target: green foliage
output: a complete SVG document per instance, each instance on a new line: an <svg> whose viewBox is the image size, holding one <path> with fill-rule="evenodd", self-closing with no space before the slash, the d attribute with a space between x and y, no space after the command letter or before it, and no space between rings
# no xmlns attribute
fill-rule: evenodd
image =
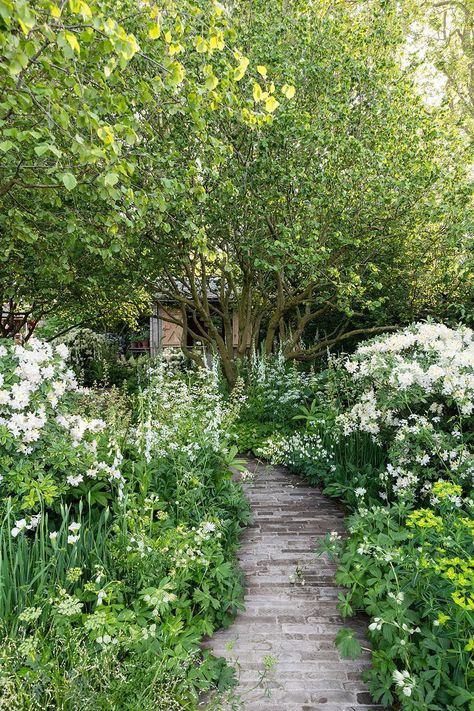
<svg viewBox="0 0 474 711"><path fill-rule="evenodd" d="M34 343L26 349L7 342L0 354L2 380L0 413L10 415L7 444L12 453L9 470L4 468L2 486L4 494L0 523L0 612L2 619L2 702L24 709L48 708L69 711L78 708L196 709L199 694L233 683L231 672L223 669L223 663L200 651L201 638L227 622L241 605L242 588L234 557L242 524L248 520L248 507L239 484L232 482L231 466L239 465L227 434L238 412L238 402L224 402L217 375L210 371L173 374L163 365L148 373L147 386L136 399L134 413L126 410L131 401L115 390L74 392L74 381L64 363L65 346L59 346L59 352L44 344ZM92 440L87 425L100 412L102 416L100 431ZM48 498L43 472L47 473L55 495ZM20 459L17 453L28 439L31 449ZM23 429L11 431L12 422L28 423ZM57 451L64 457L62 470L56 466ZM54 420L49 395L56 392ZM70 475L80 472L84 481L70 481ZM31 416L45 409L45 422ZM31 468L31 477L24 476L25 460ZM19 399L22 390L29 394L26 402ZM106 467L104 456L113 458ZM29 500L41 489L42 496Z"/></svg>
<svg viewBox="0 0 474 711"><path fill-rule="evenodd" d="M472 416L474 409L473 368L473 332L464 326L454 330L439 324L416 324L398 333L361 344L350 358L334 360L329 370L316 379L319 405L305 406L300 419L306 425L289 436L274 435L258 450L261 455L303 474L313 483L324 483L324 491L343 500L352 513L348 521L349 537L344 541L335 533L328 534L320 550L338 558L337 582L348 589L338 604L345 617L361 609L370 615L369 635L372 643L372 667L368 673L373 699L388 708L396 704L405 711L470 709L473 703L474 667L474 540ZM359 644L348 628L339 632L336 643L342 655L356 656Z"/></svg>
<svg viewBox="0 0 474 711"><path fill-rule="evenodd" d="M171 228L167 216L176 200L187 203L190 220L205 191L196 176L199 163L212 171L221 163L226 152L218 132L212 130L209 117L221 111L235 115L237 120L261 125L272 118L265 108L255 109L239 88L236 65L243 77L249 63L236 46L236 37L221 6L211 0L168 2L164 11L149 1L137 8L134 0L97 0L89 4L83 0L69 0L58 5L48 0L12 2L5 0L0 7L0 78L4 89L0 109L0 230L2 235L0 303L9 303L10 313L26 311L35 320L55 310L81 320L113 319L119 314L134 319L146 300L143 287L147 273L138 274L137 259L147 261L148 245L134 241L148 214L164 238ZM0 327L3 336L10 329L2 319Z"/></svg>
<svg viewBox="0 0 474 711"><path fill-rule="evenodd" d="M328 348L368 332L430 314L444 317L451 301L464 302L464 287L472 278L472 261L469 257L470 192L466 147L447 111L427 106L419 95L412 71L399 61L406 39L403 17L393 2L372 2L367 10L354 9L354 3L338 2L330 4L278 1L236 4L233 19L240 35L250 46L249 55L276 79L295 86L294 98L282 105L265 131L248 131L230 118L223 126L233 154L216 176L209 176L211 198L204 199L199 223L205 248L197 249L192 238L177 244L162 243L160 250L166 269L159 272L165 292L184 305L187 298L175 288L174 271L192 298L192 306L206 325L210 320L202 271L217 281L217 291L226 295L220 308L226 318L227 303L239 311L239 354L245 353L249 340L264 341L268 353L279 344L286 357L302 360L325 355ZM230 347L211 332L210 343L222 354ZM253 85L254 98L258 106L264 87ZM175 224L180 226L186 216L181 210ZM184 239L180 227L176 231L177 240Z"/></svg>
<svg viewBox="0 0 474 711"><path fill-rule="evenodd" d="M336 636L335 643L342 657L354 659L358 658L361 653L361 645L355 637L353 631L349 629L341 629Z"/></svg>
<svg viewBox="0 0 474 711"><path fill-rule="evenodd" d="M232 430L232 436L241 452L246 453L256 453L270 436L275 433L275 424L272 422L262 422L258 420L249 419L245 418L236 422Z"/></svg>

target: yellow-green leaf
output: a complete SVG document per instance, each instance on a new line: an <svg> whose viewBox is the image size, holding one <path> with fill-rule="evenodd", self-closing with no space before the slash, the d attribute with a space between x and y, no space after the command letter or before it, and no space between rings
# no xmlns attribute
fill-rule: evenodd
<svg viewBox="0 0 474 711"><path fill-rule="evenodd" d="M266 101L265 104L265 110L269 113L273 113L279 105L279 102L276 100L274 96L269 96Z"/></svg>
<svg viewBox="0 0 474 711"><path fill-rule="evenodd" d="M217 86L219 82L219 81L215 75L211 75L206 79L205 86L208 90L214 90Z"/></svg>
<svg viewBox="0 0 474 711"><path fill-rule="evenodd" d="M286 97L286 98L291 100L295 95L295 88L293 85L289 85L285 84L282 88L282 92Z"/></svg>
<svg viewBox="0 0 474 711"><path fill-rule="evenodd" d="M160 37L161 31L160 25L156 23L149 29L149 38L153 40L157 39Z"/></svg>
<svg viewBox="0 0 474 711"><path fill-rule="evenodd" d="M118 174L114 172L109 172L104 176L104 181L105 185L112 187L118 182L119 178Z"/></svg>
<svg viewBox="0 0 474 711"><path fill-rule="evenodd" d="M73 190L76 186L77 185L77 181L74 175L70 173L64 173L62 176L62 181L67 190L69 191Z"/></svg>
<svg viewBox="0 0 474 711"><path fill-rule="evenodd" d="M59 7L57 5L53 4L51 4L49 9L53 18L58 19L59 19L61 15L61 11Z"/></svg>
<svg viewBox="0 0 474 711"><path fill-rule="evenodd" d="M195 45L196 49L199 53L203 53L207 52L208 48L208 44L206 40L201 36L200 35L195 38Z"/></svg>
<svg viewBox="0 0 474 711"><path fill-rule="evenodd" d="M253 87L253 97L255 102L258 102L262 100L262 90L260 85L256 82Z"/></svg>
<svg viewBox="0 0 474 711"><path fill-rule="evenodd" d="M117 62L113 59L111 59L108 64L107 63L104 67L104 74L107 79L112 73L115 68Z"/></svg>
<svg viewBox="0 0 474 711"><path fill-rule="evenodd" d="M80 54L80 46L75 35L71 32L65 31L64 35L66 40L70 46L72 50L78 54Z"/></svg>
<svg viewBox="0 0 474 711"><path fill-rule="evenodd" d="M247 70L249 64L249 60L246 56L241 56L240 59L239 65L234 71L234 80L239 81L243 78Z"/></svg>
<svg viewBox="0 0 474 711"><path fill-rule="evenodd" d="M221 50L223 49L225 45L222 32L218 34L212 35L209 41L210 47L212 50L217 49Z"/></svg>
<svg viewBox="0 0 474 711"><path fill-rule="evenodd" d="M184 80L185 72L183 65L179 61L174 61L171 66L171 71L168 77L170 82L175 85L179 84Z"/></svg>
<svg viewBox="0 0 474 711"><path fill-rule="evenodd" d="M114 135L112 129L108 126L103 126L97 129L97 134L99 138L103 141L106 146L112 143L114 139Z"/></svg>

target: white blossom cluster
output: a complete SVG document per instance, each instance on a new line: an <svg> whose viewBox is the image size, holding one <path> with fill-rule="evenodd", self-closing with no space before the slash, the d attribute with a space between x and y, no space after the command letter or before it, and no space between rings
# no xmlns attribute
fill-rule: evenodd
<svg viewBox="0 0 474 711"><path fill-rule="evenodd" d="M195 462L204 448L208 448L213 451L220 451L227 446L230 413L219 387L217 372L213 369L201 368L188 379L182 374L171 374L164 363L160 363L150 374L150 384L142 395L139 425L133 435L134 441L138 443L139 450L149 462L154 457L162 458L184 456L191 462Z"/></svg>
<svg viewBox="0 0 474 711"><path fill-rule="evenodd" d="M37 340L32 340L24 346L5 340L0 345L0 432L5 437L0 447L0 481L6 495L15 495L15 468L8 464L12 450L21 456L16 459L20 467L23 457L27 458L30 475L37 471L39 476L50 470L58 479L59 490L63 493L69 488L75 488L88 479L100 478L118 484L119 495L123 485L123 478L119 468L123 457L117 447L106 440L105 450L98 443L97 438L106 429L106 423L100 419L87 419L71 412L72 403L71 398L79 390L74 374L65 363L69 352L64 344L56 346ZM36 528L35 516L27 517L16 522L12 535ZM58 455L52 455L52 451L57 451Z"/></svg>
<svg viewBox="0 0 474 711"><path fill-rule="evenodd" d="M441 324L419 323L398 333L379 338L361 346L345 362L345 368L351 375L357 395L354 404L345 412L337 417L337 423L345 436L357 431L369 433L380 444L388 434L388 465L380 477L380 498L385 499L392 493L407 500L420 496L430 498L433 485L440 477L457 480L471 488L474 482L474 455L462 433L463 423L474 411L474 335L472 329L461 327L455 330ZM461 507L462 497L454 496L449 499L454 506ZM453 416L457 423L453 425Z"/></svg>
<svg viewBox="0 0 474 711"><path fill-rule="evenodd" d="M298 432L292 435L287 436L276 434L268 438L262 446L256 450L256 454L273 464L282 464L288 466L296 465L300 459L308 460L319 463L330 471L334 471L334 455L332 445L326 446L319 435Z"/></svg>
<svg viewBox="0 0 474 711"><path fill-rule="evenodd" d="M452 329L442 324L418 323L404 330L360 346L346 362L345 367L354 381L358 381L363 387L359 400L348 413L339 416L338 421L346 434L356 430L377 434L383 426L399 426L397 415L409 398L431 397L437 399L441 408L444 402L455 405L462 415L470 415L474 410L474 335L471 329L464 327Z"/></svg>
<svg viewBox="0 0 474 711"><path fill-rule="evenodd" d="M289 417L293 410L295 415L304 399L310 384L312 375L301 372L296 366L290 367L282 352L280 352L274 356L258 356L253 352L249 376L255 395L262 405L264 403L268 415L277 416L280 410L285 413L285 418Z"/></svg>

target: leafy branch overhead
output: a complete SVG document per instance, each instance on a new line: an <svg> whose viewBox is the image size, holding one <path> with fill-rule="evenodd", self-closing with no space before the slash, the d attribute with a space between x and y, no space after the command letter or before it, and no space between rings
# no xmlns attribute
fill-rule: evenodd
<svg viewBox="0 0 474 711"><path fill-rule="evenodd" d="M120 255L128 255L127 230L140 228L151 205L164 213L170 200L184 192L201 201L203 187L197 184L191 169L197 159L217 167L226 153L225 143L209 123L211 114L224 111L236 120L258 128L271 121L277 100L258 107L241 79L253 71L248 59L237 49L238 40L221 5L213 2L168 2L165 8L149 1L138 6L131 0L121 2L72 0L57 4L44 0L35 2L0 0L0 32L2 96L0 107L0 187L2 244L0 302L12 298L15 303L41 300L41 282L58 258L66 272L59 270L59 279L74 280L85 253L94 263L97 274ZM25 266L34 263L33 249L43 256L34 273ZM28 279L16 262L20 254ZM181 157L184 136L188 145L187 154ZM124 281L126 268L119 277Z"/></svg>

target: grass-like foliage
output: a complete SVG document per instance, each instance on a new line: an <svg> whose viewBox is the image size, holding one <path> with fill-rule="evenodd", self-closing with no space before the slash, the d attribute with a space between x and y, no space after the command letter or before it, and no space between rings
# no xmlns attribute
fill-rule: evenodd
<svg viewBox="0 0 474 711"><path fill-rule="evenodd" d="M221 679L229 677L219 661L200 652L200 639L228 621L241 604L242 590L234 559L241 524L248 518L247 506L240 487L230 479L233 454L227 434L240 406L237 401L224 401L214 371L174 374L160 365L148 373L148 384L130 408L131 399L80 390L65 364L66 350L37 342L24 348L5 341L0 346L0 460L2 496L0 507L0 676L2 707L29 709L141 709L196 709L199 693L219 686Z"/></svg>

